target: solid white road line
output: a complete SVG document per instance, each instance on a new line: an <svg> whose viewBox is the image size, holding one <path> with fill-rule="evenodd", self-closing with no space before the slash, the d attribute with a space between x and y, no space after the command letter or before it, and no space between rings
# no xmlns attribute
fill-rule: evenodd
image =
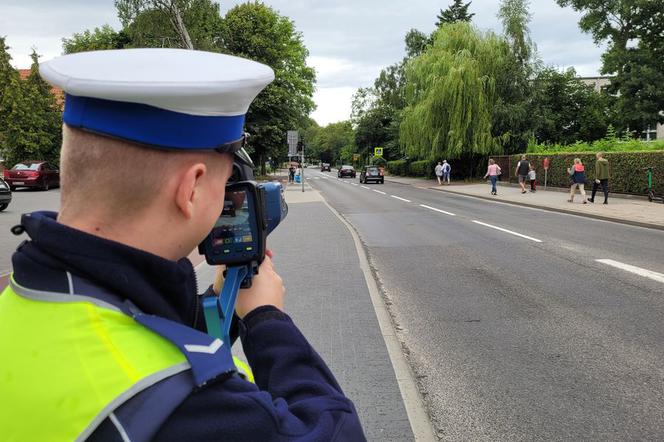
<svg viewBox="0 0 664 442"><path fill-rule="evenodd" d="M596 259L596 261L607 265L627 271L659 282L664 283L664 274L652 271L631 265L619 262L614 260L608 259Z"/></svg>
<svg viewBox="0 0 664 442"><path fill-rule="evenodd" d="M370 190L370 188L366 186L360 186L365 189Z"/></svg>
<svg viewBox="0 0 664 442"><path fill-rule="evenodd" d="M413 202L407 199L399 197L394 195L389 195L393 198L406 202L409 202L407 203Z"/></svg>
<svg viewBox="0 0 664 442"><path fill-rule="evenodd" d="M373 189L374 192L384 195L386 195L386 193L378 190Z"/></svg>
<svg viewBox="0 0 664 442"><path fill-rule="evenodd" d="M450 212L439 209L426 205L420 204L420 207L427 208L427 209L441 213L452 216L456 216L455 214Z"/></svg>
<svg viewBox="0 0 664 442"><path fill-rule="evenodd" d="M499 227L482 222L480 221L474 220L471 222L487 227L507 233L526 239L536 242L541 243L542 241L538 239L528 236L512 231Z"/></svg>

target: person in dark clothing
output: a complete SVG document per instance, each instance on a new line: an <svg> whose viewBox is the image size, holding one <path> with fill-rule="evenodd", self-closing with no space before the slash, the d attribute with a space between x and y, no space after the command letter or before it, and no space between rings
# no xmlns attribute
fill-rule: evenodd
<svg viewBox="0 0 664 442"><path fill-rule="evenodd" d="M601 185L604 195L604 200L603 204L608 204L608 199L609 189L608 182L610 174L609 163L604 157L603 152L597 152L596 156L595 171L595 178L593 183L591 197L588 201L594 203L595 196L599 186Z"/></svg>
<svg viewBox="0 0 664 442"><path fill-rule="evenodd" d="M218 293L223 272L218 268L215 283L199 296L194 268L186 256L208 235L223 210L225 187L239 161L243 161L241 124L229 112L247 108L252 98L275 77L268 67L226 55L186 51L140 49L93 52L58 58L39 68L43 77L66 91L61 162L61 211L24 214L13 233L29 235L12 257L14 271L0 301L0 396L6 405L0 415L0 440L174 441L215 440L250 441L364 441L365 437L353 403L345 395L332 373L283 309L284 285L273 264L274 253L268 251L250 288L239 290L229 343L208 335L201 301ZM256 384L240 377L229 348L239 335ZM221 119L201 114L201 106L224 113ZM178 103L177 112L163 107L165 97ZM132 97L132 102L120 103L105 94ZM150 123L168 121L155 132ZM144 173L158 166L159 173Z"/></svg>
<svg viewBox="0 0 664 442"><path fill-rule="evenodd" d="M296 170L294 166L292 164L289 168L289 175L288 182L291 183L295 181L295 174Z"/></svg>
<svg viewBox="0 0 664 442"><path fill-rule="evenodd" d="M530 167L530 164L526 157L526 155L522 155L521 160L518 162L515 173L518 178L518 181L521 188L521 193L523 194L527 193L526 188L526 184L528 179L528 175Z"/></svg>

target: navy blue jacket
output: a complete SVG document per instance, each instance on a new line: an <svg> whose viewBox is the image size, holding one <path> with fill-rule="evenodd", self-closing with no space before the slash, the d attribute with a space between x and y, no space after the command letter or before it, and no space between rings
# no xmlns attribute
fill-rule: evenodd
<svg viewBox="0 0 664 442"><path fill-rule="evenodd" d="M235 376L221 379L191 393L159 430L155 441L210 441L214 440L269 441L301 440L312 441L361 441L365 439L354 405L344 394L327 366L286 314L273 307L268 306L255 309L234 327L240 334L244 350L255 376L256 386ZM38 212L22 218L22 225L32 241L24 241L13 256L14 278L19 285L38 290L67 292L68 286L66 271L85 279L133 303L145 313L156 315L205 331L203 316L200 311L195 274L192 264L186 259L175 262L67 227L55 221L56 213ZM102 424L90 440L107 440L100 435L106 425Z"/></svg>

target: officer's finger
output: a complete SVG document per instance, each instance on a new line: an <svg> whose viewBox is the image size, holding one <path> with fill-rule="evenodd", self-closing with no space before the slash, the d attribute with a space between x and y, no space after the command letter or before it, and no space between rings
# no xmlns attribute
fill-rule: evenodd
<svg viewBox="0 0 664 442"><path fill-rule="evenodd" d="M224 272L226 267L223 265L221 265L216 268L215 276L213 284L213 288L214 292L218 295L220 293L223 286L224 280L223 272Z"/></svg>
<svg viewBox="0 0 664 442"><path fill-rule="evenodd" d="M266 249L266 256L267 256L271 259L275 258L274 257L274 254L272 250L270 249Z"/></svg>

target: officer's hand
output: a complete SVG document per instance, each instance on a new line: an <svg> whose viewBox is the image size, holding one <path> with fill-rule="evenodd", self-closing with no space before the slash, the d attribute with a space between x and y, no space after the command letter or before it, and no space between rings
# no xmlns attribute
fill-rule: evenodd
<svg viewBox="0 0 664 442"><path fill-rule="evenodd" d="M244 318L244 316L256 308L267 305L272 305L283 311L283 301L285 290L282 279L274 270L272 259L272 252L268 249L265 259L259 268L258 274L252 278L252 288L240 290L236 305L236 312L240 318Z"/></svg>

